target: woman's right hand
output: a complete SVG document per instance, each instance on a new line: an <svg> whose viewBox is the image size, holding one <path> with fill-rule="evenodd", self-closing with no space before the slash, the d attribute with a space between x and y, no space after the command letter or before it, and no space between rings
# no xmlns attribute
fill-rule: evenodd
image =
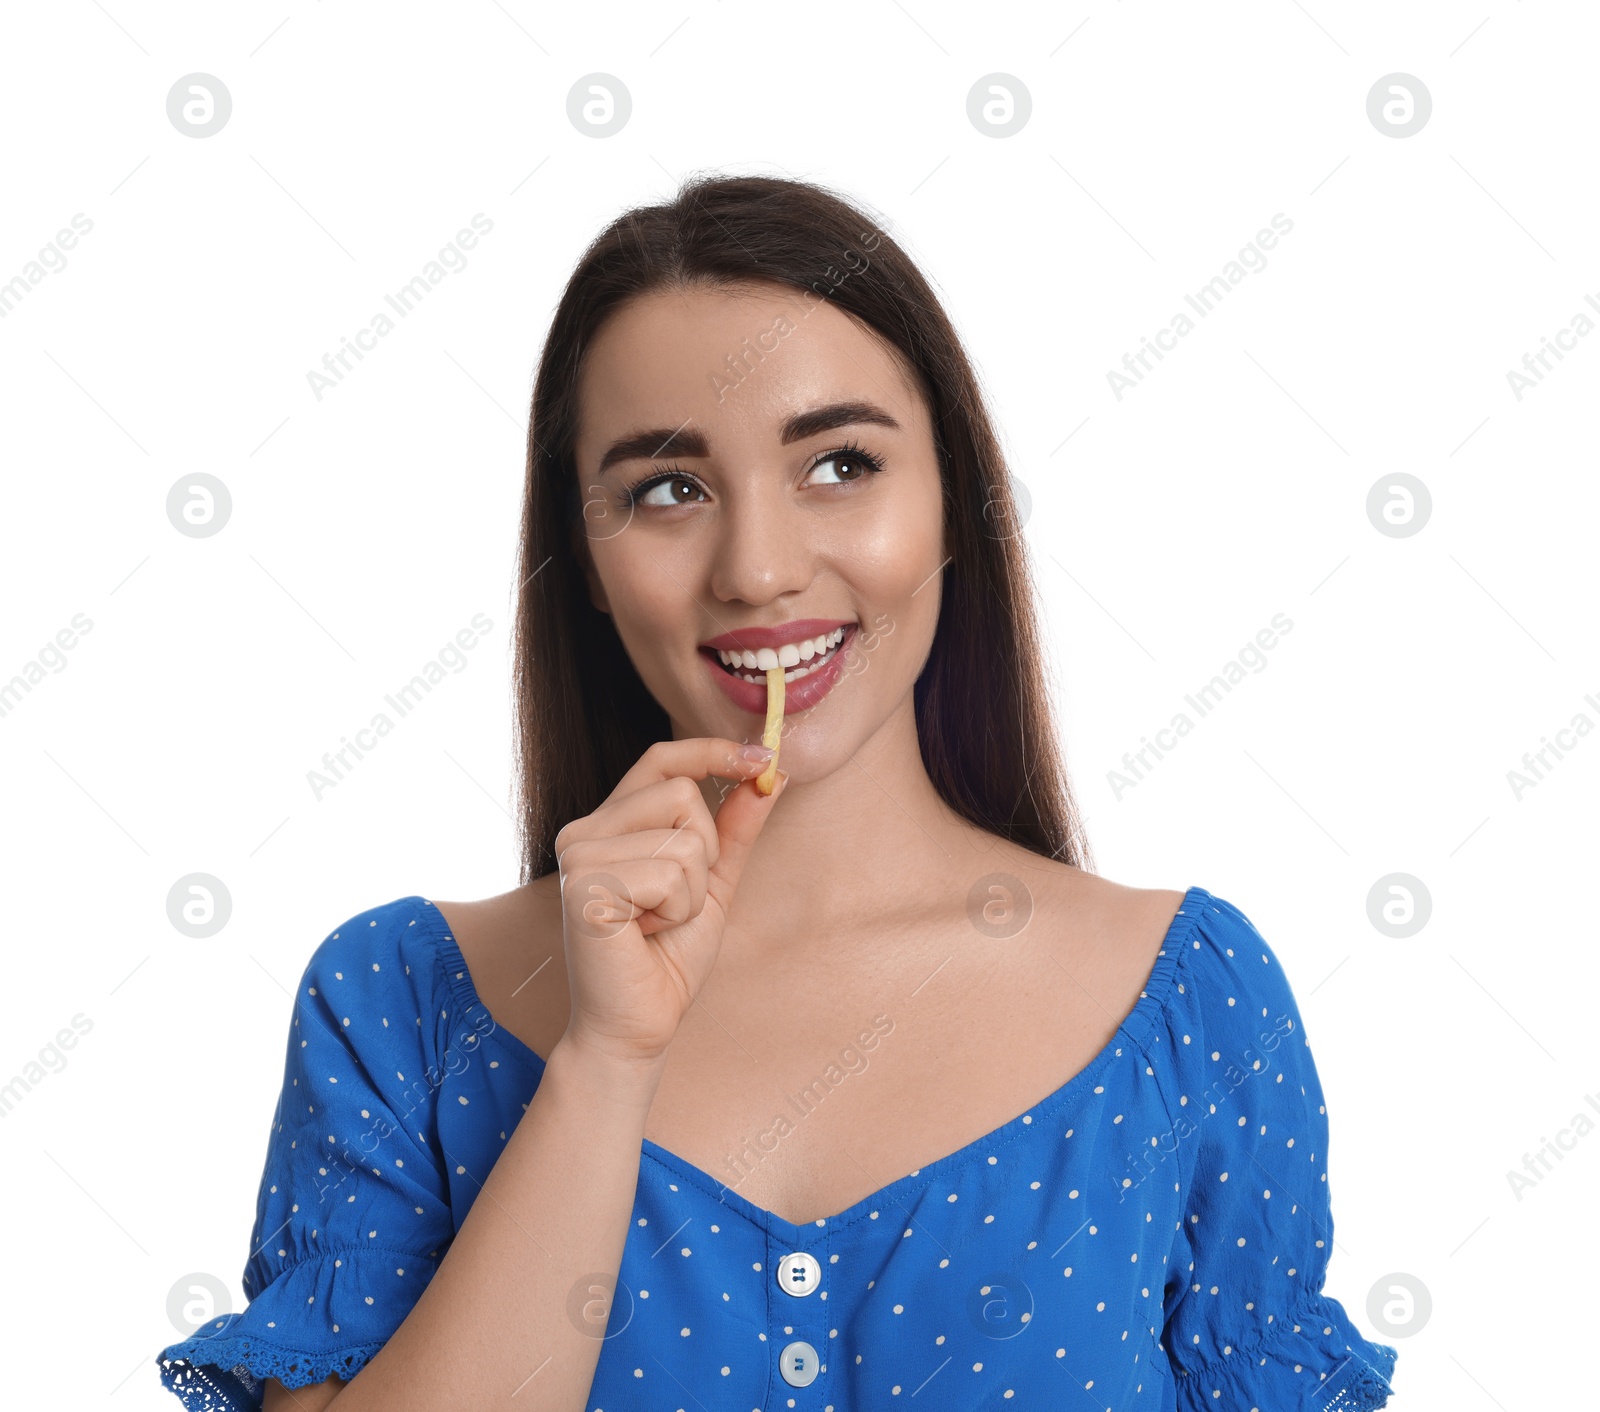
<svg viewBox="0 0 1600 1412"><path fill-rule="evenodd" d="M630 1064L658 1062L716 962L727 917L746 859L787 778L780 770L772 796L760 796L753 783L771 755L747 760L740 743L718 737L658 742L648 748L597 810L562 827L554 842L560 876L565 950L571 998L565 1041ZM711 776L738 781L712 817L697 782Z"/></svg>

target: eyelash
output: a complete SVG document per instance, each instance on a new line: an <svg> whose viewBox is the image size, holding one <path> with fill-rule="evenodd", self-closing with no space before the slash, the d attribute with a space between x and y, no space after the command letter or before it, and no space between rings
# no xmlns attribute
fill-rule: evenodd
<svg viewBox="0 0 1600 1412"><path fill-rule="evenodd" d="M618 494L619 509L633 511L642 496L655 486L666 482L682 480L700 486L699 482L692 474L675 467L668 467L623 488ZM862 463L868 475L880 473L885 467L883 460L851 439L841 446L821 454L814 460L808 471L834 460L848 460ZM838 482L848 485L867 478L862 476L853 481Z"/></svg>

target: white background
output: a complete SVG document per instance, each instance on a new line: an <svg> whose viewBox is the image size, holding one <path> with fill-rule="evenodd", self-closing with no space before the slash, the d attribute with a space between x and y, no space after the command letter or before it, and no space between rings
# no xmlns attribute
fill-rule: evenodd
<svg viewBox="0 0 1600 1412"><path fill-rule="evenodd" d="M1518 1201L1505 1175L1598 1095L1592 869L1600 740L1591 734L1518 800L1506 774L1600 693L1593 615L1597 337L1585 339L1518 401L1505 375L1600 294L1594 159L1600 22L1579 4L898 4L607 6L147 5L107 2L8 8L3 283L82 212L94 229L0 321L5 420L0 682L19 672L80 612L94 627L0 723L8 992L0 1083L18 1073L77 1014L93 1029L3 1117L10 1403L175 1407L155 1376L170 1288L200 1270L238 1290L296 979L317 942L350 915L398 896L481 897L515 885L506 650L530 378L548 319L578 252L607 220L702 168L815 178L861 201L928 272L978 365L1032 513L1025 530L1050 626L1061 721L1101 872L1129 885L1208 888L1246 911L1289 969L1329 1097L1336 1246L1327 1287L1369 1333L1368 1290L1397 1271L1428 1287L1433 1313L1400 1347L1394 1409L1539 1409L1580 1397L1593 1322L1598 1132ZM456 674L319 802L305 775L479 612L495 626ZM421 307L319 402L305 377L480 211L494 228ZM1279 612L1294 622L1267 662L1120 800L1109 772ZM1279 212L1294 228L1218 309L1119 401L1106 377ZM167 891L192 871L224 880L234 913L218 936L194 941L168 923ZM168 488L201 471L229 487L233 517L214 538L185 538L166 519ZM1419 534L1389 538L1367 519L1368 488L1401 470L1427 484L1433 514ZM233 97L227 126L197 141L167 119L168 89L189 73L215 74ZM1433 900L1427 927L1395 940L1368 922L1368 890L1394 871L1420 878ZM1421 78L1434 107L1422 131L1397 140L1367 119L1368 89L1394 71ZM968 89L996 71L1027 87L1033 115L1014 137L987 137L967 117ZM567 91L598 70L632 93L630 123L599 141L568 122Z"/></svg>

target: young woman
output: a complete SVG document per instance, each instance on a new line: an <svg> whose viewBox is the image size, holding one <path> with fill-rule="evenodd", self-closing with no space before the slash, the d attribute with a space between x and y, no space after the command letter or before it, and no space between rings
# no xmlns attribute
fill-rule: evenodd
<svg viewBox="0 0 1600 1412"><path fill-rule="evenodd" d="M516 640L523 885L478 903L403 897L342 922L314 951L299 990L244 1283L250 1303L162 1352L163 1379L192 1407L387 1409L882 1409L901 1396L935 1408L1369 1409L1386 1403L1395 1350L1367 1340L1322 1286L1332 1240L1325 1107L1292 992L1272 952L1240 910L1205 891L1127 889L1095 876L1056 744L1025 554L997 442L973 370L929 285L891 238L833 193L797 181L699 180L668 204L629 212L595 240L566 287L541 359L532 403ZM777 789L758 792L769 666L787 669Z"/></svg>

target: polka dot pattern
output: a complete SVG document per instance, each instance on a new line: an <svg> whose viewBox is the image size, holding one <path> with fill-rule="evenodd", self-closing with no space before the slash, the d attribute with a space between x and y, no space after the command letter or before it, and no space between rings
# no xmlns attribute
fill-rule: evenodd
<svg viewBox="0 0 1600 1412"><path fill-rule="evenodd" d="M1139 1000L1100 1054L1047 1097L978 1140L891 1182L843 1211L795 1225L749 1201L738 1188L764 1151L753 1144L710 1173L645 1139L612 1316L586 1407L686 1406L684 1388L714 1407L854 1412L917 1396L922 1406L1061 1406L1179 1412L1307 1407L1359 1412L1386 1404L1396 1350L1367 1340L1323 1284L1331 1241L1326 1108L1294 997L1274 954L1241 911L1201 888L1188 889ZM161 1379L189 1408L260 1408L260 1379L274 1375L293 1388L358 1371L404 1321L437 1268L543 1075L543 1061L492 1020L439 911L414 895L351 918L319 945L299 983L244 1281L248 1305L161 1351ZM797 1343L817 1351L821 1369L808 1388L786 1384L780 1362ZM796 1253L814 1257L804 1294L793 1290Z"/></svg>

